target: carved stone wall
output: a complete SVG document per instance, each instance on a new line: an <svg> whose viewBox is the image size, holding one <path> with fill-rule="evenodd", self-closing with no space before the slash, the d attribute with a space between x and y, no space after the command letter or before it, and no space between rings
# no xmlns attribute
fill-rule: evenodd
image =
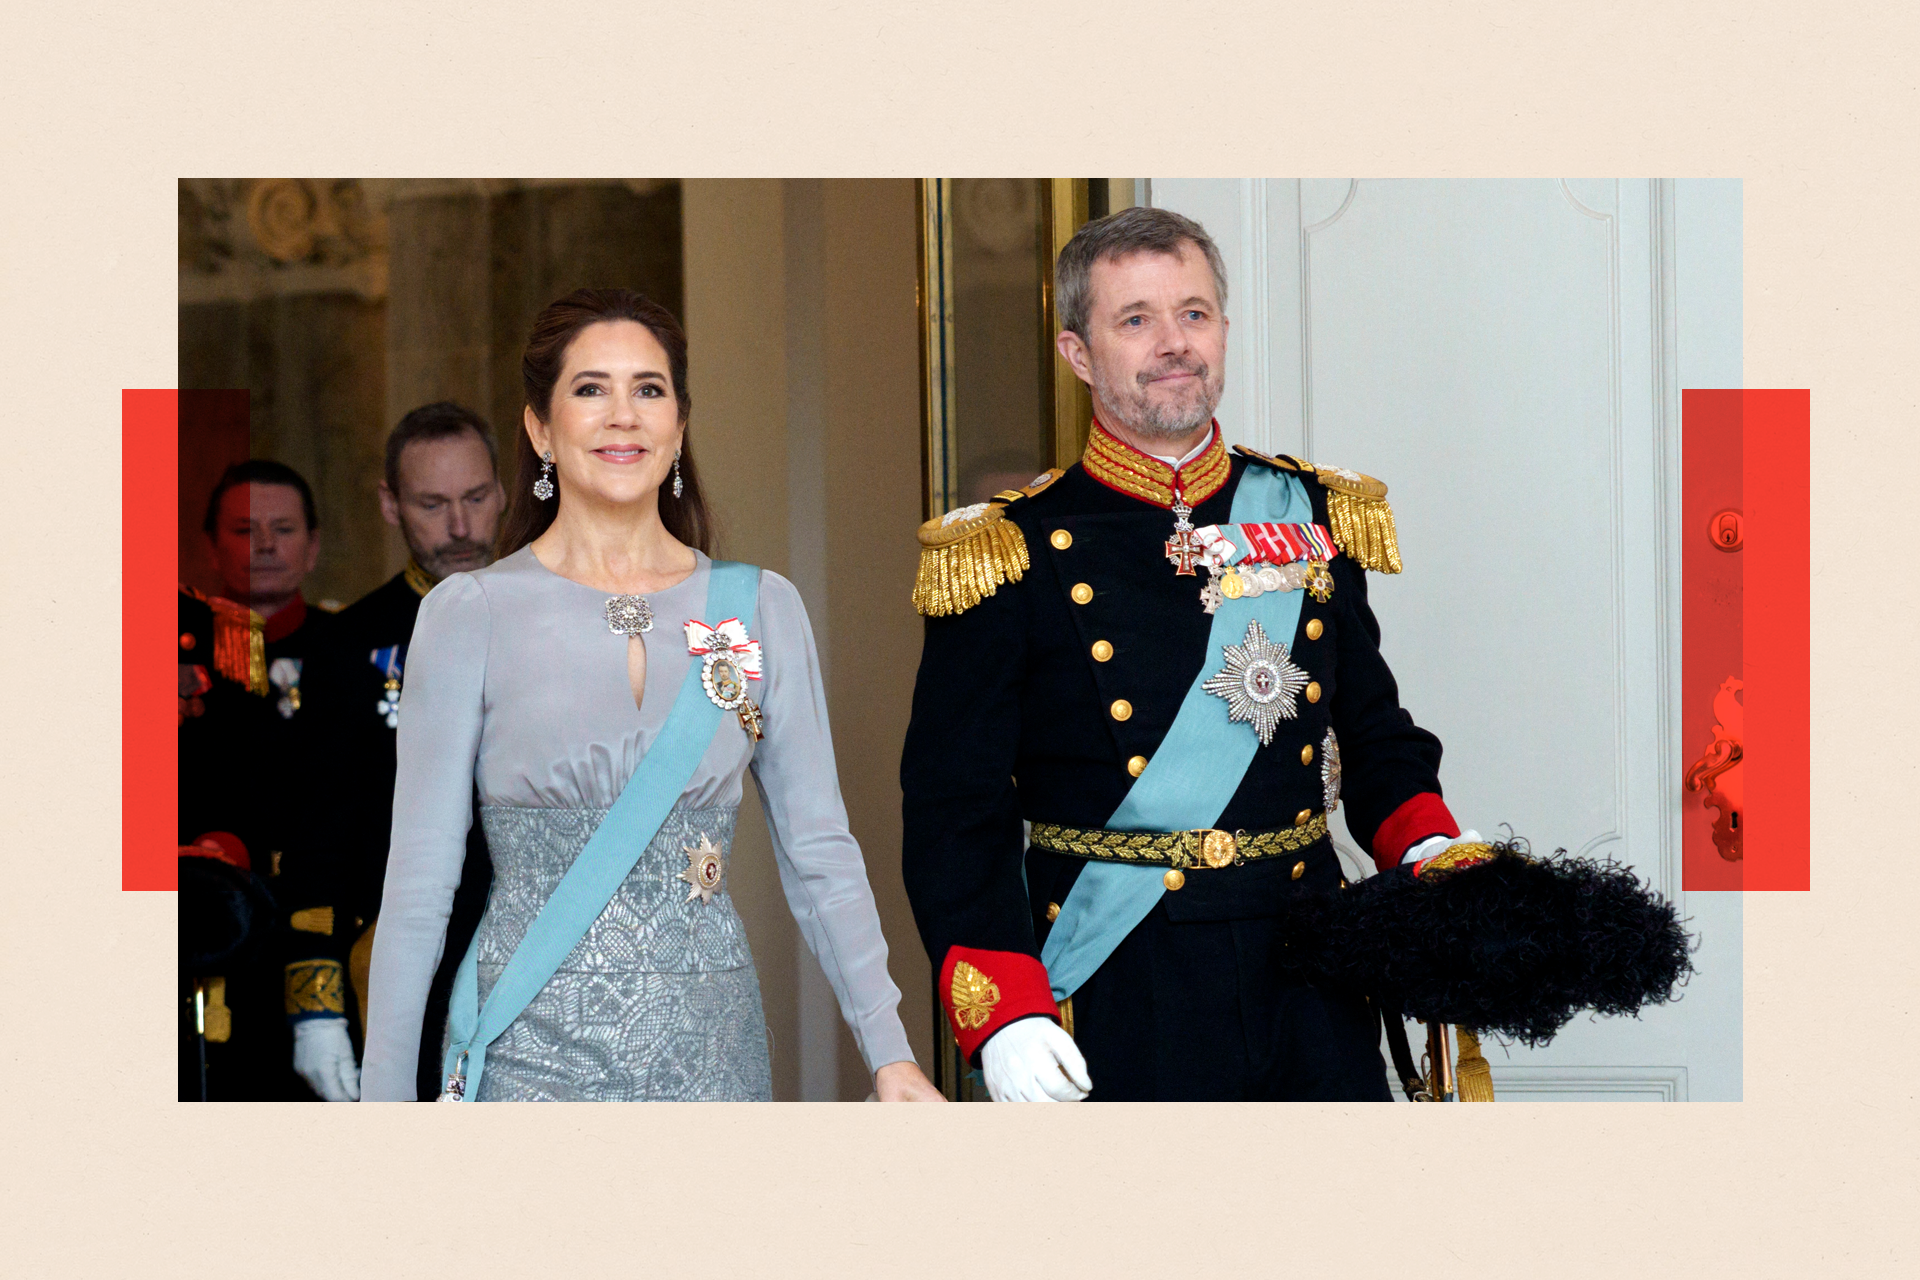
<svg viewBox="0 0 1920 1280"><path fill-rule="evenodd" d="M665 180L501 180L195 179L181 181L179 194L180 386L184 389L246 388L251 394L250 451L300 469L315 489L323 527L323 559L306 586L309 599L349 602L394 573L406 557L399 535L380 519L376 497L388 430L407 409L446 397L476 407L494 423L509 467L520 413L518 360L530 318L548 301L581 285L625 285L682 311L680 184ZM202 509L206 494L182 492L182 506ZM183 452L197 447L190 433L182 438Z"/></svg>

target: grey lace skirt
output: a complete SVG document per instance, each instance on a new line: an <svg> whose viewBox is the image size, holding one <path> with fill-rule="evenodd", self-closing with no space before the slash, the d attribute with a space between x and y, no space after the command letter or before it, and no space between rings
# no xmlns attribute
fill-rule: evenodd
<svg viewBox="0 0 1920 1280"><path fill-rule="evenodd" d="M699 846L702 835L729 852L737 813L732 807L689 810L674 808L611 902L539 994L488 1048L475 1101L542 1100L768 1100L771 1096L768 1042L757 977L742 924L723 881L709 901L701 898L688 878L688 846ZM493 887L476 938L479 995L483 1003L528 927L608 811L483 805L481 815L494 867Z"/></svg>

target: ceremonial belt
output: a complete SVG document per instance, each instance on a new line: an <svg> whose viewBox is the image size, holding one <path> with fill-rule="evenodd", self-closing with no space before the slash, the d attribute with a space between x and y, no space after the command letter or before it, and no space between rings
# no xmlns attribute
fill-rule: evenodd
<svg viewBox="0 0 1920 1280"><path fill-rule="evenodd" d="M478 933L457 970L450 999L448 1044L444 1067L447 1085L440 1101L467 1101L477 1093L488 1045L506 1030L545 985L611 901L684 792L721 722L722 708L705 694L701 663L691 663L667 719L612 806L531 924L492 988L483 1008L478 999ZM715 561L711 564L704 616L737 617L744 628L751 625L761 570L749 564Z"/></svg>
<svg viewBox="0 0 1920 1280"><path fill-rule="evenodd" d="M1301 826L1251 832L1202 828L1164 833L1078 828L1046 823L1031 824L1030 845L1057 853L1094 860L1169 867L1181 870L1219 868L1298 851L1328 837L1327 817L1320 813Z"/></svg>
<svg viewBox="0 0 1920 1280"><path fill-rule="evenodd" d="M1212 828L1237 791L1260 743L1251 727L1229 722L1225 705L1203 687L1223 647L1241 642L1250 620L1258 620L1269 636L1290 638L1297 628L1303 592L1289 591L1225 600L1213 615L1204 662L1186 694L1170 728L1106 825L1113 830L1152 834ZM1081 869L1040 952L1054 1000L1063 1002L1091 976L1121 942L1156 906L1167 888L1152 864L1103 859ZM1297 478L1264 466L1250 466L1241 475L1229 516L1235 524L1262 522L1297 524L1313 520L1312 503Z"/></svg>

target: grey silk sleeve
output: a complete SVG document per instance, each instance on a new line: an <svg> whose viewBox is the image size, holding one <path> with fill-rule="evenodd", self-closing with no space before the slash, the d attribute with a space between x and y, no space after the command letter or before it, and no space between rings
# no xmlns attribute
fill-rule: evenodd
<svg viewBox="0 0 1920 1280"><path fill-rule="evenodd" d="M481 736L490 622L485 589L468 574L455 574L438 585L422 600L408 652L397 735L397 767L391 844L372 957L362 1085L362 1099L415 1101L417 1060L429 987L441 957L453 897L460 879L472 813L475 759Z"/></svg>
<svg viewBox="0 0 1920 1280"><path fill-rule="evenodd" d="M764 689L752 691L762 699L766 738L755 749L751 767L768 822L782 886L799 928L822 967L870 1071L893 1062L914 1060L897 1010L900 994L887 971L887 948L860 849L850 833L838 780L818 659L804 606L793 584L776 574L764 571L759 595L760 625L765 670Z"/></svg>

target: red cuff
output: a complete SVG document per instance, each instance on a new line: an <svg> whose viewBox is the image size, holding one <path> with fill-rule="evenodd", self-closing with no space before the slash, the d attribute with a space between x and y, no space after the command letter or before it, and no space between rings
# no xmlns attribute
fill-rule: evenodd
<svg viewBox="0 0 1920 1280"><path fill-rule="evenodd" d="M1053 999L1046 970L1037 958L1027 953L981 950L956 946L950 949L940 972L938 990L963 1058L970 1062L984 1041L1008 1022L1040 1013L1058 1021L1058 1008Z"/></svg>
<svg viewBox="0 0 1920 1280"><path fill-rule="evenodd" d="M1373 838L1373 857L1377 868L1382 872L1398 865L1409 848L1419 841L1435 835L1455 837L1460 833L1457 824L1441 797L1435 793L1418 793L1402 804L1381 825Z"/></svg>

